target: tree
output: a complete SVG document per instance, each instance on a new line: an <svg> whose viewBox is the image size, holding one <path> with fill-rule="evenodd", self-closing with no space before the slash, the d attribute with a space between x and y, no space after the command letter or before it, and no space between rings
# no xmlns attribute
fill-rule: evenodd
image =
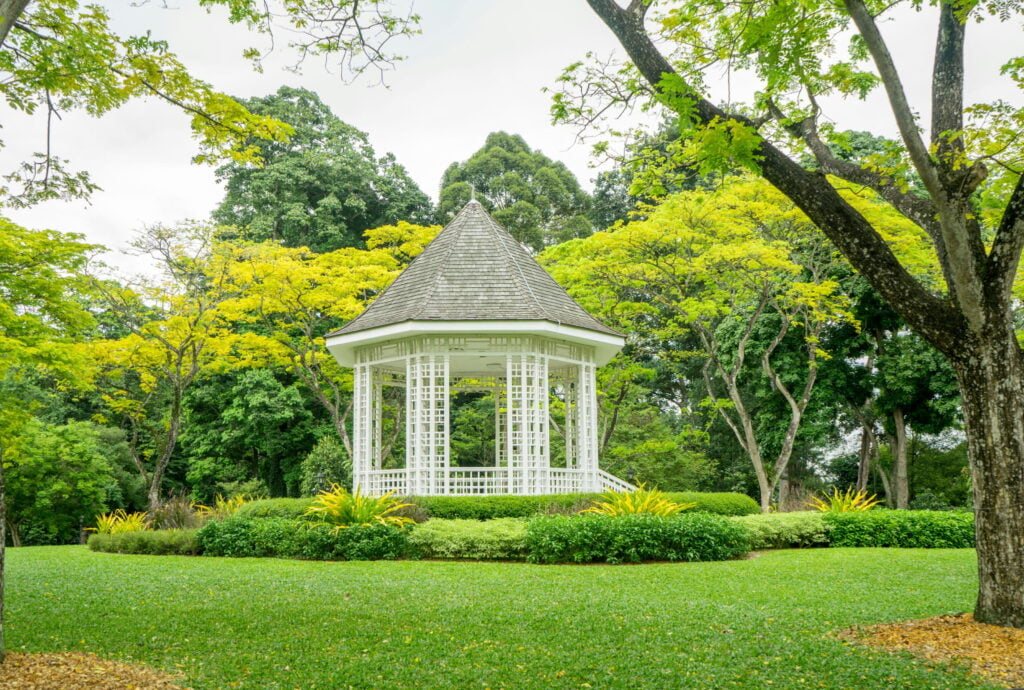
<svg viewBox="0 0 1024 690"><path fill-rule="evenodd" d="M335 436L325 436L320 439L301 463L301 492L303 496L313 496L320 492L329 490L332 484L337 484L344 487L350 486L352 481L352 466L350 457Z"/></svg>
<svg viewBox="0 0 1024 690"><path fill-rule="evenodd" d="M88 364L69 342L78 334L91 328L91 317L75 296L88 287L83 272L90 254L97 247L82 242L80 235L46 231L26 230L0 217L0 662L4 656L3 631L4 552L6 517L4 471L14 460L8 457L9 450L17 440L29 418L29 413L14 384L27 372L42 370L66 383L88 371Z"/></svg>
<svg viewBox="0 0 1024 690"><path fill-rule="evenodd" d="M440 230L438 226L424 227L402 222L366 232L367 249L345 248L318 255L304 248L287 248L273 243L227 245L219 263L212 267L213 277L223 272L232 297L218 307L218 314L240 335L235 366L270 364L283 367L297 377L329 415L331 423L350 456L351 442L348 426L351 403L352 371L342 368L324 348L324 336L363 311L371 298L383 291ZM393 443L400 425L395 425L388 444ZM388 400L394 405L402 405L402 399Z"/></svg>
<svg viewBox="0 0 1024 690"><path fill-rule="evenodd" d="M29 114L45 113L46 131L44 149L3 177L10 184L0 187L0 199L11 205L30 205L46 199L86 198L98 187L86 171L76 171L51 148L50 128L63 112L81 110L98 117L136 98L158 97L187 114L201 151L196 162L219 163L229 160L241 165L259 165L257 141L285 141L292 129L277 119L252 113L239 102L192 75L164 41L154 40L149 33L124 37L112 31L107 10L95 4L82 5L79 0L0 0L0 96L10 108ZM417 32L418 15L397 15L383 0L293 0L282 13L260 0L202 0L204 7L225 7L230 23L243 23L252 30L268 35L271 49L275 29L294 37L288 45L297 52L296 68L310 55L336 58L345 76L354 76L372 68L385 69L397 59L386 46L393 38ZM245 54L257 67L267 52L251 47Z"/></svg>
<svg viewBox="0 0 1024 690"><path fill-rule="evenodd" d="M313 417L318 408L297 378L278 366L232 367L228 371L207 376L190 387L184 399L188 422L181 435L181 454L187 465L186 481L195 500L205 503L213 500L216 494L224 493L228 484L256 479L264 485L272 496L298 495L301 458L309 452L317 429L323 422Z"/></svg>
<svg viewBox="0 0 1024 690"><path fill-rule="evenodd" d="M120 502L120 492L111 467L101 448L96 428L88 422L74 422L58 426L44 424L32 419L22 429L17 440L7 452L8 467L5 478L6 524L14 546L20 546L25 536L30 544L67 543L72 534L76 537L84 521L90 521L97 514ZM23 532L26 528L32 531L28 536Z"/></svg>
<svg viewBox="0 0 1024 690"><path fill-rule="evenodd" d="M758 481L762 511L768 510L778 483L785 476L801 424L815 385L821 352L820 337L828 323L850 319L844 298L829 275L833 252L813 248L812 227L804 216L775 191L760 183L743 182L727 185L715 193L685 192L668 197L643 219L552 251L552 260L569 259L557 269L568 285L613 294L613 318L624 324L645 323L661 342L677 340L688 331L695 335L708 402L723 418L750 459ZM750 398L744 396L748 357L759 358L760 372L771 385L766 395L779 395L786 405L785 431L772 459L765 456L769 446L757 431ZM791 333L798 334L802 342L796 376L779 368L780 348ZM664 353L664 357L690 357L695 353Z"/></svg>
<svg viewBox="0 0 1024 690"><path fill-rule="evenodd" d="M244 162L231 162L217 169L218 178L225 183L225 197L212 216L220 224L238 226L237 237L252 241L278 240L286 247L307 247L318 253L362 244L363 231L400 221L427 222L432 212L430 201L389 153L378 160L364 133L339 120L313 91L284 86L274 95L240 101L251 112L287 123L295 130L287 141L252 140L262 164L259 168Z"/></svg>
<svg viewBox="0 0 1024 690"><path fill-rule="evenodd" d="M988 623L1024 627L1024 477L1024 358L1014 327L1013 285L1024 240L1024 178L1021 174L1024 111L1001 101L964 107L964 41L968 26L990 15L1002 20L1019 11L1015 6L992 2L965 4L939 1L930 103L911 103L877 21L897 5L848 0L839 4L673 2L650 26L646 16L656 1L634 0L625 8L612 0L587 1L623 45L633 64L617 81L626 102L649 92L690 126L689 144L680 150L708 168L729 159L756 170L800 207L915 331L943 353L955 370L962 395L974 485L979 581L975 618ZM863 166L838 159L828 147L820 96L863 97L881 85L902 138L900 156L889 166ZM946 283L942 294L916 279L897 258L876 226L837 192L825 174L872 189L929 235ZM755 77L758 96L745 108L722 109L709 99L704 73L728 54L727 64ZM584 104L556 93L556 117L583 122L597 113L593 104ZM1024 60L1016 58L1002 68L1020 86L1024 86ZM852 34L848 56L837 56L833 41L845 32ZM563 79L574 84L592 76L585 67L575 65ZM798 162L800 147L813 155L819 170L809 170ZM909 190L910 170L920 175L925 195ZM668 37L671 61L654 41L654 33ZM927 132L915 113L931 109Z"/></svg>
<svg viewBox="0 0 1024 690"><path fill-rule="evenodd" d="M152 257L163 271L162 280L141 283L134 288L122 288L107 281L93 280L94 288L102 292L108 308L119 314L130 334L124 338L92 341L82 344L82 351L92 358L99 371L97 382L108 412L123 423L135 468L146 485L150 511L160 506L163 480L177 444L185 418L184 397L190 386L202 375L221 367L235 340L216 309L230 294L224 262L216 263L211 228L201 225L185 225L173 228L151 227L134 242L135 249ZM209 268L216 264L221 272Z"/></svg>
<svg viewBox="0 0 1024 690"><path fill-rule="evenodd" d="M539 151L533 151L521 136L497 132L488 135L483 147L464 162L451 164L442 177L438 210L439 220L446 223L468 202L473 194L497 220L520 242L538 251L545 246L591 234L592 227L587 217L590 201L573 174L561 163L553 161Z"/></svg>

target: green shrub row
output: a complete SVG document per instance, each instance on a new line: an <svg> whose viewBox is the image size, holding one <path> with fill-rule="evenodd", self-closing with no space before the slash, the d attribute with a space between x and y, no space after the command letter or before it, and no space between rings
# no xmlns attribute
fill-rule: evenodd
<svg viewBox="0 0 1024 690"><path fill-rule="evenodd" d="M818 547L829 547L829 527L822 512L792 512L749 515L733 517L733 521L743 526L748 532L751 548L756 550L767 549Z"/></svg>
<svg viewBox="0 0 1024 690"><path fill-rule="evenodd" d="M457 519L453 520L433 519L413 528L408 539L416 555L424 558L491 560L523 560L526 556L526 521L518 518L498 518L486 521Z"/></svg>
<svg viewBox="0 0 1024 690"><path fill-rule="evenodd" d="M196 536L204 554L212 556L297 558L312 560L373 560L402 558L409 554L408 535L406 531L387 525L355 526L337 530L325 525L316 525L281 517L249 518L236 515L221 521L212 521L199 530Z"/></svg>
<svg viewBox="0 0 1024 690"><path fill-rule="evenodd" d="M913 548L967 548L975 546L974 514L964 512L872 510L853 513L823 513L824 520L828 526L830 543L835 547L890 547Z"/></svg>
<svg viewBox="0 0 1024 690"><path fill-rule="evenodd" d="M525 518L548 512L570 512L588 504L600 495L591 493L520 496L509 495L487 496L437 496L404 498L403 502L413 503L431 518L485 520L500 518ZM745 515L757 513L759 509L757 503L747 495L726 492L720 493L680 492L666 494L669 499L677 502L697 504L689 512L705 512L723 515ZM251 518L299 518L313 502L310 498L279 498L251 502L241 507L235 515Z"/></svg>
<svg viewBox="0 0 1024 690"><path fill-rule="evenodd" d="M148 530L110 534L91 534L87 543L89 548L94 551L130 554L169 555L200 555L201 547L196 535L197 529L169 529L167 530Z"/></svg>
<svg viewBox="0 0 1024 690"><path fill-rule="evenodd" d="M537 517L527 524L526 543L529 561L537 563L580 563L603 562L612 563L656 561L704 561L733 559L746 554L749 549L749 539L743 526L725 517L704 513L689 513L668 517L639 514L612 517L596 515L552 516Z"/></svg>

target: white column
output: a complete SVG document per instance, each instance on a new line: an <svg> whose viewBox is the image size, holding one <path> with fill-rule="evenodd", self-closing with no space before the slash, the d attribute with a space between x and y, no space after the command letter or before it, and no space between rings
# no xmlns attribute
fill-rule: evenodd
<svg viewBox="0 0 1024 690"><path fill-rule="evenodd" d="M566 469L578 469L577 443L578 427L578 403L577 399L578 377L578 368L572 368L563 375L563 387L565 414L564 429Z"/></svg>
<svg viewBox="0 0 1024 690"><path fill-rule="evenodd" d="M434 495L446 490L449 462L449 359L447 355L415 355L407 358L407 418L406 461L410 494Z"/></svg>
<svg viewBox="0 0 1024 690"><path fill-rule="evenodd" d="M596 366L591 363L579 364L579 374L577 390L577 418L576 451L578 467L584 471L584 491L598 491L600 487L598 476L598 438L596 382Z"/></svg>
<svg viewBox="0 0 1024 690"><path fill-rule="evenodd" d="M521 493L536 494L546 490L546 480L550 465L548 407L548 375L547 358L539 354L508 355L506 386L507 406L506 423L508 479L508 493Z"/></svg>
<svg viewBox="0 0 1024 690"><path fill-rule="evenodd" d="M371 382L372 373L370 365L357 364L354 370L353 391L353 489L358 488L365 492L373 492L369 476L372 463L373 413Z"/></svg>

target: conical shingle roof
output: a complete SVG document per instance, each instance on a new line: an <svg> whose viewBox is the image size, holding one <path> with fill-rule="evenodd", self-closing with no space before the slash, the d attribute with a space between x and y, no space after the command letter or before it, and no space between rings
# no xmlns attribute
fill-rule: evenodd
<svg viewBox="0 0 1024 690"><path fill-rule="evenodd" d="M426 248L360 316L328 336L344 335L410 321L546 321L615 336L619 334L596 319L571 298L568 294L508 232L490 217L479 202L471 201L438 235Z"/></svg>

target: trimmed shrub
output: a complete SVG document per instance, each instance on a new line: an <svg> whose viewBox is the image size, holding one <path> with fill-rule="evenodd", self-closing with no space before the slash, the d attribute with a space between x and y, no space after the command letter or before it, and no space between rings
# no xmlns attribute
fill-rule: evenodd
<svg viewBox="0 0 1024 690"><path fill-rule="evenodd" d="M425 514L434 519L463 519L486 520L497 518L527 518L543 513L576 511L589 506L601 494L591 493L522 496L508 495L484 496L437 496L403 497L402 501L419 507L422 511L415 515L408 515L419 522ZM664 494L667 499L680 503L696 503L687 513L705 512L723 515L743 515L759 513L759 506L754 500L744 494L725 492L719 493L676 492ZM254 501L243 505L236 514L248 518L282 517L296 519L301 517L312 504L312 498L279 498Z"/></svg>
<svg viewBox="0 0 1024 690"><path fill-rule="evenodd" d="M296 519L300 518L313 504L313 498L277 498L275 499L263 499L249 502L243 505L233 515L240 518L271 518L269 517Z"/></svg>
<svg viewBox="0 0 1024 690"><path fill-rule="evenodd" d="M506 495L484 496L417 496L409 497L405 500L420 506L433 518L451 520L488 520L498 518L523 518L532 516L554 505L570 507L583 500L589 500L598 494L563 494L561 495L536 495L528 496Z"/></svg>
<svg viewBox="0 0 1024 690"><path fill-rule="evenodd" d="M171 555L200 555L201 548L196 536L197 529L167 529L124 532L111 534L91 534L87 543L90 550L126 554Z"/></svg>
<svg viewBox="0 0 1024 690"><path fill-rule="evenodd" d="M248 518L236 515L224 520L210 522L198 531L197 538L205 555L240 557L277 557L316 560L373 560L402 558L409 552L408 536L405 531L386 525L355 526L341 529L285 518Z"/></svg>
<svg viewBox="0 0 1024 690"><path fill-rule="evenodd" d="M829 545L829 526L820 512L791 512L737 516L730 519L743 526L747 531L752 549L770 549L816 547L824 547Z"/></svg>
<svg viewBox="0 0 1024 690"><path fill-rule="evenodd" d="M705 512L720 515L748 515L761 513L759 504L752 498L744 494L732 492L670 492L665 495L670 500L680 503L695 503L696 505L687 512Z"/></svg>
<svg viewBox="0 0 1024 690"><path fill-rule="evenodd" d="M410 532L409 543L419 556L429 558L473 559L482 560L523 560L526 555L526 520L512 518L497 518L486 521L460 519L456 520L434 519L416 527Z"/></svg>
<svg viewBox="0 0 1024 690"><path fill-rule="evenodd" d="M974 517L972 513L959 512L886 510L874 510L854 513L823 513L824 521L829 525L831 545L837 547L890 547L913 548L967 548L975 546Z"/></svg>
<svg viewBox="0 0 1024 690"><path fill-rule="evenodd" d="M640 514L619 516L582 515L537 517L528 523L526 541L529 561L537 563L560 563L674 561L697 561L726 560L745 555L749 550L747 531L743 526L727 518L704 513L664 517Z"/></svg>

